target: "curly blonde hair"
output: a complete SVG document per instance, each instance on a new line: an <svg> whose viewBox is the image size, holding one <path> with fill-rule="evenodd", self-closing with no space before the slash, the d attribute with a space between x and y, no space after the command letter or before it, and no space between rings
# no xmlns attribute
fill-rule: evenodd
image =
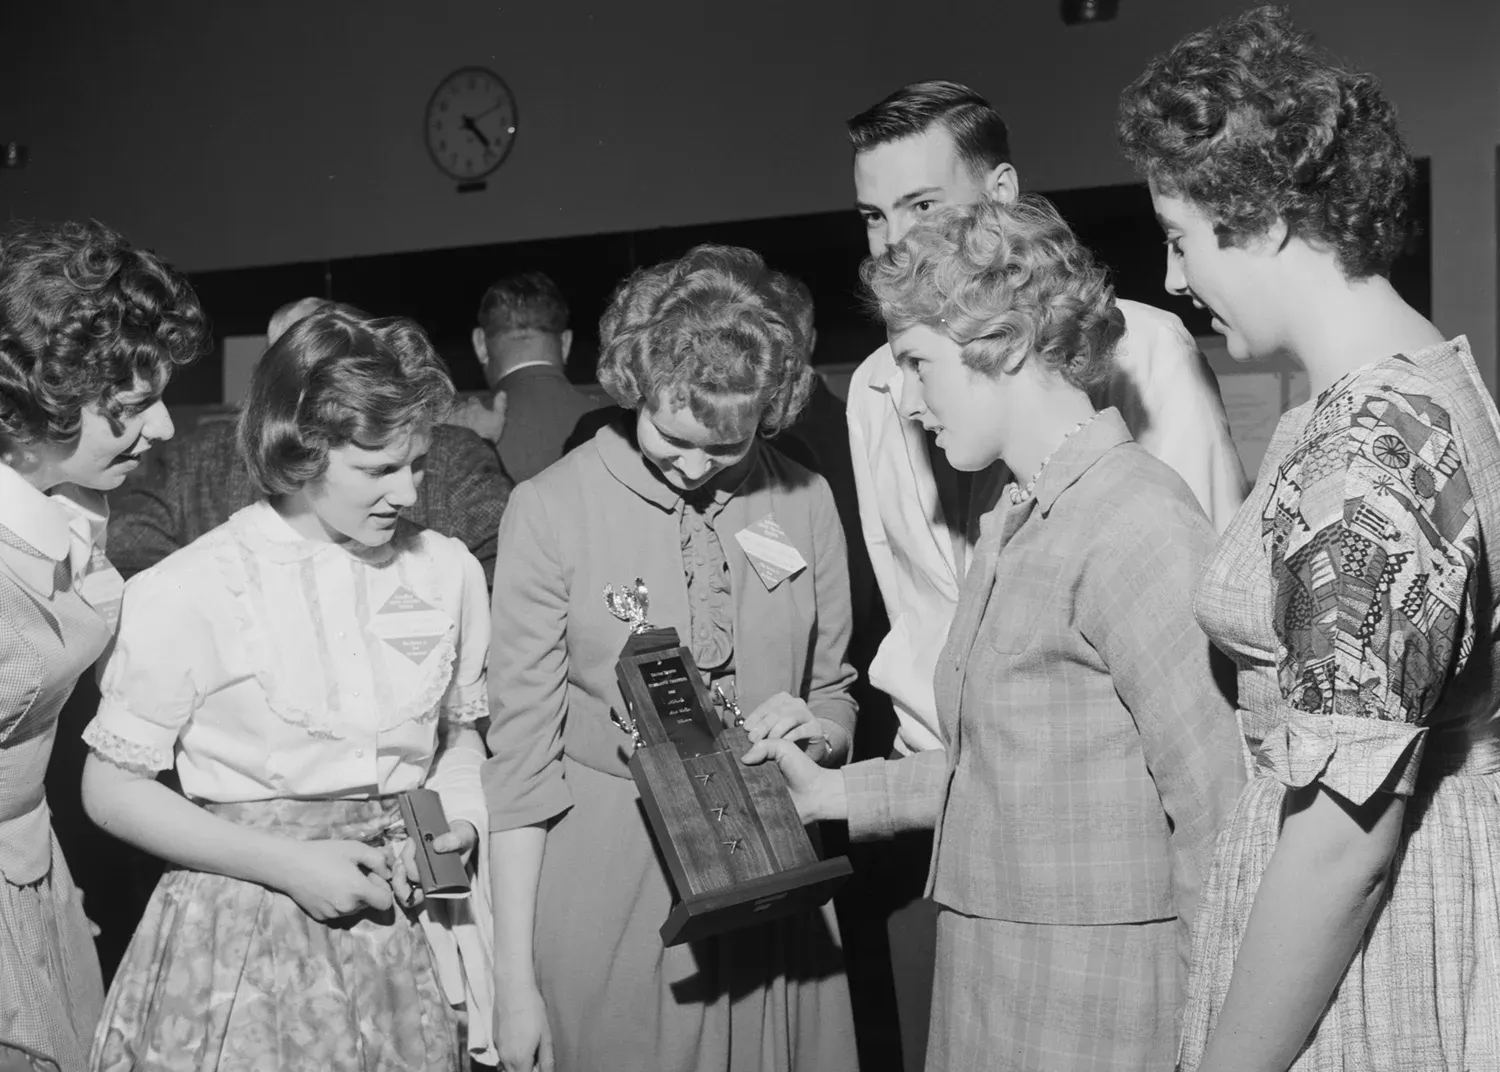
<svg viewBox="0 0 1500 1072"><path fill-rule="evenodd" d="M747 432L752 428L771 436L794 422L811 394L815 375L808 364L808 333L800 323L790 278L769 269L756 253L739 247L700 244L680 259L637 271L619 287L600 322L599 382L623 408L655 407L663 397L676 407L685 405L699 422L716 432Z"/></svg>
<svg viewBox="0 0 1500 1072"><path fill-rule="evenodd" d="M903 240L864 264L860 273L892 335L919 324L945 333L961 346L964 365L991 376L1034 355L1074 386L1090 392L1110 377L1114 349L1124 332L1124 322L1105 272L1047 199L1028 194L1009 206L990 200L949 210L909 231Z"/></svg>

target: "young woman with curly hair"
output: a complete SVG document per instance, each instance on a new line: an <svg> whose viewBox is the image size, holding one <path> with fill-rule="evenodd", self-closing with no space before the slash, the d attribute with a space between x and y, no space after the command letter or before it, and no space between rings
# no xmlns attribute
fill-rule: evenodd
<svg viewBox="0 0 1500 1072"><path fill-rule="evenodd" d="M1279 10L1264 7L1183 39L1124 92L1120 128L1125 149L1146 175L1168 241L1166 287L1208 308L1235 358L1288 354L1308 371L1313 399L1282 417L1253 491L1206 565L1195 604L1206 632L1238 666L1240 717L1257 769L1223 832L1198 916L1181 1058L1185 1071L1500 1068L1500 723L1493 714L1500 689L1500 565L1487 537L1500 530L1500 419L1463 337L1449 339L1399 297L1386 276L1402 244L1414 171L1392 107L1371 75L1352 72L1325 54Z"/></svg>
<svg viewBox="0 0 1500 1072"><path fill-rule="evenodd" d="M855 840L932 828L936 846L926 888L940 909L927 1067L931 1070L1170 1070L1186 972L1187 930L1218 827L1245 781L1232 712L1210 672L1208 643L1192 617L1191 588L1214 532L1184 480L1132 440L1118 409L1095 411L1088 390L1106 377L1124 324L1103 271L1046 201L1025 196L1012 206L983 201L916 227L864 269L903 371L901 409L934 433L954 469L977 472L1001 461L1006 486L984 519L934 681L944 748L822 772L780 740L757 744L748 759L777 758L807 819L846 819Z"/></svg>
<svg viewBox="0 0 1500 1072"><path fill-rule="evenodd" d="M82 1068L102 1005L102 981L88 921L51 827L42 787L61 708L76 682L106 647L116 623L122 581L102 553L107 508L102 493L118 486L151 446L174 433L160 394L176 367L197 357L207 339L203 314L188 284L162 261L99 223L50 225L19 223L0 230L0 1067Z"/></svg>
<svg viewBox="0 0 1500 1072"><path fill-rule="evenodd" d="M846 758L854 729L853 672L844 657L851 627L845 546L832 495L826 483L764 442L795 419L813 385L807 346L786 282L746 249L702 245L675 261L638 272L622 285L601 321L600 381L628 414L516 489L501 525L492 612L490 751L484 781L490 814L496 921L497 1031L506 1070L670 1069L835 1072L856 1068L851 1009L830 909L777 920L708 940L664 949L658 930L673 905L671 882L655 849L627 764L631 738L610 717L624 709L614 670L631 628L605 605L604 586L645 580L651 624L676 628L712 689L737 698L753 735L783 738L829 766ZM788 577L763 576L736 535L771 522L806 564Z"/></svg>

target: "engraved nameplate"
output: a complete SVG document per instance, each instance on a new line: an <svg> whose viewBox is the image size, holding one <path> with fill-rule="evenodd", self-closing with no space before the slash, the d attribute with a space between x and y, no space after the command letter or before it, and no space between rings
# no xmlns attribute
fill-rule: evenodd
<svg viewBox="0 0 1500 1072"><path fill-rule="evenodd" d="M715 731L700 703L688 669L679 655L673 654L661 659L639 662L639 669L667 737L675 745L680 756L687 759L713 754L719 750L714 738Z"/></svg>

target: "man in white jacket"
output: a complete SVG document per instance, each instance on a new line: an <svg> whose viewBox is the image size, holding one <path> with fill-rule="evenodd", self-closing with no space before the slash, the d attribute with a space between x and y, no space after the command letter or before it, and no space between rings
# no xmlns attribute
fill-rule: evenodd
<svg viewBox="0 0 1500 1072"><path fill-rule="evenodd" d="M995 468L974 474L954 472L920 425L901 405L901 373L887 345L863 361L852 377L847 401L850 438L862 529L891 626L870 667L870 682L890 695L900 723L896 747L901 754L941 747L933 693L933 672L950 624L981 516L994 506L1010 475ZM871 256L877 256L925 217L947 207L992 198L1009 203L1019 195L1004 122L984 98L959 83L935 81L909 85L849 120L858 211L865 220ZM1147 305L1121 300L1127 331L1116 353L1117 371L1096 404L1117 406L1138 442L1181 475L1221 532L1245 495L1244 475L1230 435L1216 380L1179 318ZM890 938L906 1064L920 1069L932 966L931 915L919 903L890 917ZM912 897L919 897L925 871L921 845L911 855Z"/></svg>

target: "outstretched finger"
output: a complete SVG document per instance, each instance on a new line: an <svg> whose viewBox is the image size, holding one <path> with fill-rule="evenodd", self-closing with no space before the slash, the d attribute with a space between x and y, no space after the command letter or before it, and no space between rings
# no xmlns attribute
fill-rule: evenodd
<svg viewBox="0 0 1500 1072"><path fill-rule="evenodd" d="M768 738L756 742L741 758L741 762L747 765L756 765L771 760L779 761L781 756L786 749L798 751L797 745L779 738Z"/></svg>
<svg viewBox="0 0 1500 1072"><path fill-rule="evenodd" d="M797 727L812 724L803 718L800 711L792 711L783 715L778 719L767 733L768 737L782 738L796 740L801 735L794 733Z"/></svg>

